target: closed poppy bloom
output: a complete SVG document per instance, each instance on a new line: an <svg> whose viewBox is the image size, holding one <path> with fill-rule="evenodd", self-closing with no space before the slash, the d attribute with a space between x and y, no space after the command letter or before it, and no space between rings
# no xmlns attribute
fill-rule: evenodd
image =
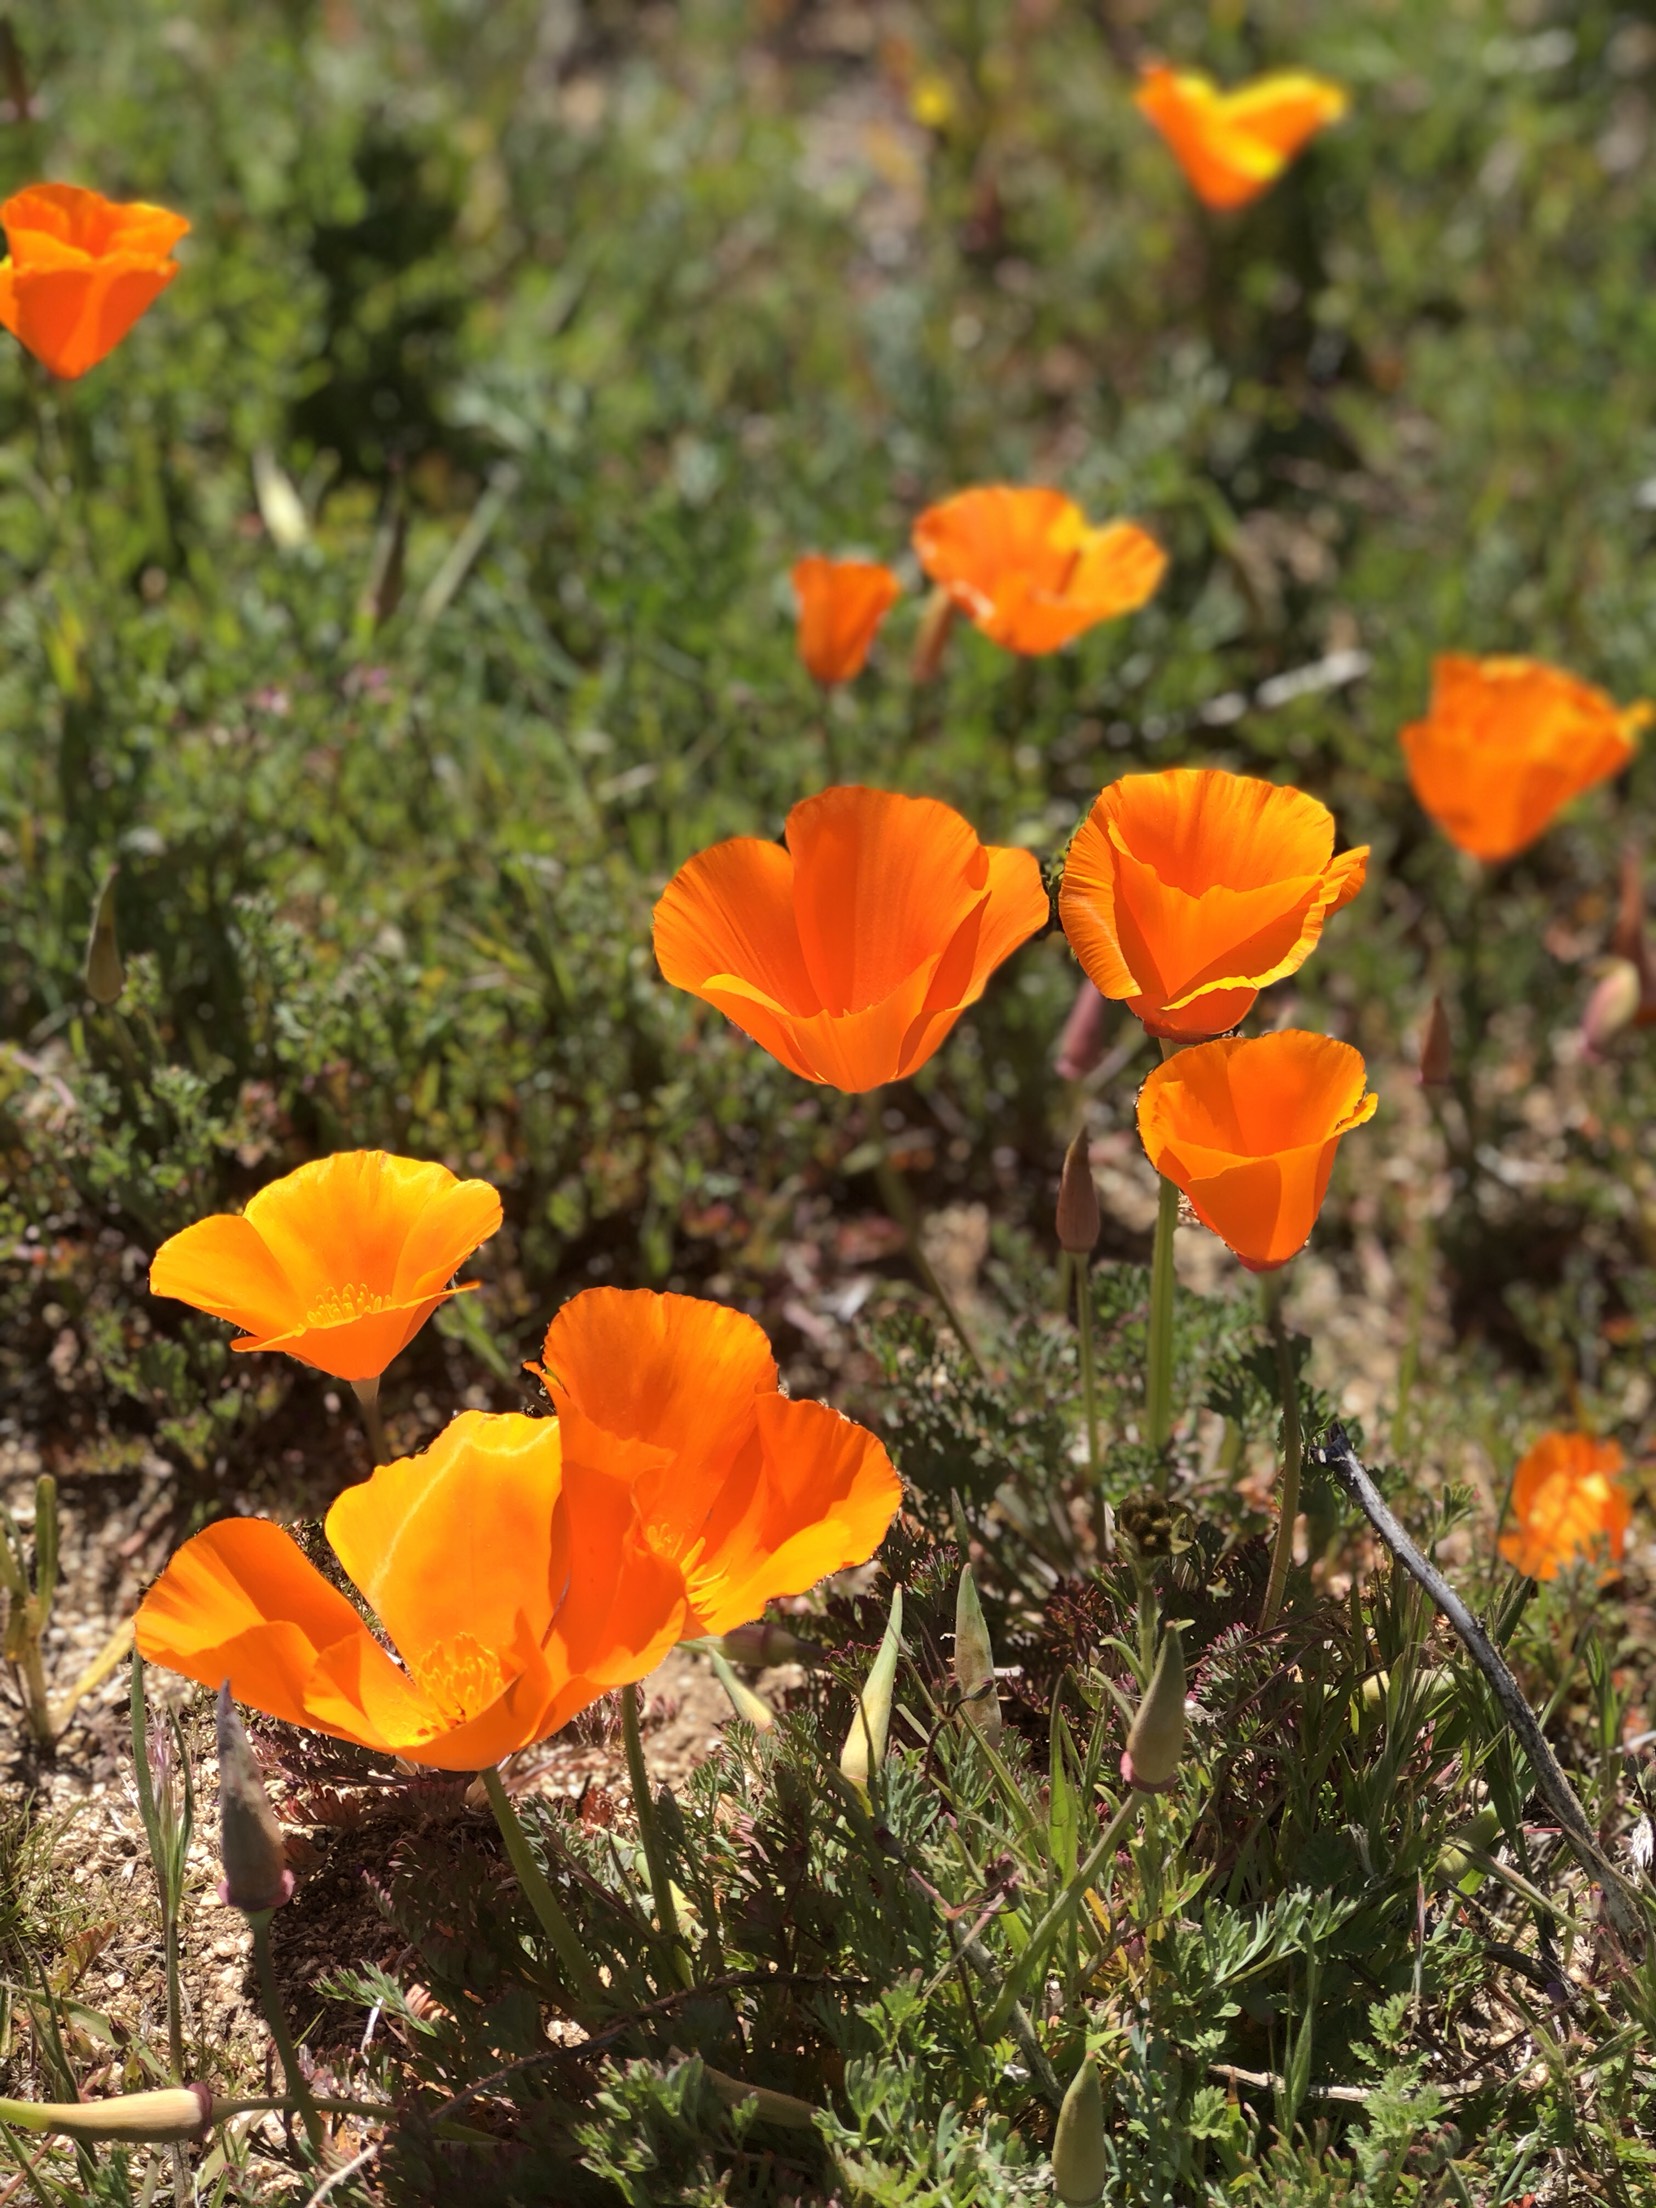
<svg viewBox="0 0 1656 2208"><path fill-rule="evenodd" d="M1262 987L1297 970L1317 945L1326 919L1355 896L1366 878L1367 846L1334 857L1335 822L1327 808L1305 792L1216 769L1179 768L1121 777L1102 791L1069 848L1059 898L1060 922L1087 975L1102 996L1124 1001L1154 1035L1186 1040L1222 1034L1246 1016Z"/></svg>
<svg viewBox="0 0 1656 2208"><path fill-rule="evenodd" d="M1252 1272L1272 1271L1289 1261L1307 1241L1323 1201L1341 1137L1372 1118L1378 1099L1366 1090L1366 1068L1359 1052L1341 1041L1303 1031L1284 1030L1249 1039L1229 1037L1181 1050L1150 1073L1138 1100L1138 1129L1153 1167L1185 1194L1199 1218Z"/></svg>
<svg viewBox="0 0 1656 2208"><path fill-rule="evenodd" d="M898 576L885 564L810 554L795 562L790 575L798 603L797 643L800 658L813 678L824 687L850 681L862 670L883 619L902 592Z"/></svg>
<svg viewBox="0 0 1656 2208"><path fill-rule="evenodd" d="M1424 809L1457 847L1488 863L1503 861L1538 839L1564 805L1588 788L1622 770L1634 755L1637 735L1656 711L1648 700L1619 708L1607 694L1556 667L1529 658L1446 655L1434 661L1431 700L1426 718L1403 728L1400 739L1414 793Z"/></svg>
<svg viewBox="0 0 1656 2208"><path fill-rule="evenodd" d="M569 1453L624 1469L632 1480L644 1536L654 1553L683 1572L690 1608L686 1634L718 1634L759 1617L768 1599L805 1592L829 1573L867 1561L878 1547L900 1503L900 1485L886 1451L873 1435L825 1404L784 1396L767 1336L753 1319L720 1305L681 1295L599 1288L577 1295L558 1312L546 1334L542 1367Z"/></svg>
<svg viewBox="0 0 1656 2208"><path fill-rule="evenodd" d="M984 634L1006 649L1029 656L1054 652L1094 625L1140 608L1159 586L1167 557L1149 534L1129 520L1091 527L1073 501L1053 489L991 486L966 490L924 510L913 525L913 545L926 572Z"/></svg>
<svg viewBox="0 0 1656 2208"><path fill-rule="evenodd" d="M1199 198L1213 210L1231 210L1254 200L1273 184L1306 141L1345 114L1349 98L1339 86L1302 71L1272 73L1225 93L1207 76L1157 64L1144 69L1135 98L1137 106L1167 142Z"/></svg>
<svg viewBox="0 0 1656 2208"><path fill-rule="evenodd" d="M41 183L10 196L0 207L10 257L0 264L0 322L55 376L70 381L100 363L179 272L171 250L191 226L185 218L144 202L114 203L87 188Z"/></svg>
<svg viewBox="0 0 1656 2208"><path fill-rule="evenodd" d="M357 1607L312 1565L287 1531L263 1519L231 1518L212 1524L178 1550L139 1608L135 1638L143 1657L214 1688L227 1679L235 1699L276 1718L441 1770L477 1770L546 1737L605 1691L640 1679L681 1635L686 1608L682 1575L647 1545L625 1472L597 1457L576 1461L554 1420L467 1411L422 1455L385 1466L335 1500L325 1533L343 1569L377 1618L401 1663L366 1624Z"/></svg>
<svg viewBox="0 0 1656 2208"><path fill-rule="evenodd" d="M675 875L654 910L654 945L666 980L708 1001L797 1075L853 1094L911 1074L930 1057L1000 964L1047 920L1050 909L1037 862L1028 851L983 845L961 815L939 801L844 785L799 802L787 816L787 848L749 836L725 841L691 859Z"/></svg>
<svg viewBox="0 0 1656 2208"><path fill-rule="evenodd" d="M1501 1535L1499 1551L1520 1573L1538 1580L1550 1580L1571 1563L1598 1555L1613 1566L1622 1560L1632 1509L1618 1477L1624 1466L1623 1452L1614 1441L1600 1441L1580 1432L1555 1431L1542 1436L1517 1466L1511 1500L1514 1529Z"/></svg>
<svg viewBox="0 0 1656 2208"><path fill-rule="evenodd" d="M237 1351L277 1349L338 1379L355 1383L377 1379L444 1299L463 1290L447 1285L459 1264L500 1227L503 1210L496 1190L480 1180L459 1180L441 1164L406 1159L378 1151L356 1151L312 1161L256 1193L241 1215L217 1214L182 1230L157 1251L150 1270L150 1291L194 1305L245 1330L230 1346Z"/></svg>

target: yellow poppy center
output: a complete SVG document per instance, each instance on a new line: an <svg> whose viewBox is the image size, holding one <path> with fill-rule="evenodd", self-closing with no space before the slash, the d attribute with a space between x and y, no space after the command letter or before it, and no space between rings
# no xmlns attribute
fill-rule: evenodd
<svg viewBox="0 0 1656 2208"><path fill-rule="evenodd" d="M453 1725L470 1720L495 1703L510 1681L499 1654L479 1642L471 1633L462 1631L435 1644L408 1666L418 1686Z"/></svg>
<svg viewBox="0 0 1656 2208"><path fill-rule="evenodd" d="M306 1315L306 1325L314 1327L327 1327L345 1324L383 1309L389 1299L382 1293L370 1290L365 1283L348 1283L329 1289L312 1303Z"/></svg>

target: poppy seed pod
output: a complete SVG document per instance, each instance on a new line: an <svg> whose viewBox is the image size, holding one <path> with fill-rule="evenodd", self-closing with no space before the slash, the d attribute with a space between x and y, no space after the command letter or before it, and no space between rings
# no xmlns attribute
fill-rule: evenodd
<svg viewBox="0 0 1656 2208"><path fill-rule="evenodd" d="M225 1875L219 1889L221 1901L250 1915L273 1910L291 1899L295 1878L286 1865L283 1837L243 1726L232 1700L228 1680L219 1689L216 1718L221 1824L221 1856Z"/></svg>
<svg viewBox="0 0 1656 2208"><path fill-rule="evenodd" d="M1080 1080L1097 1066L1102 1056L1102 1039L1105 1001L1091 980L1083 978L1060 1036L1053 1063L1055 1072L1064 1080Z"/></svg>
<svg viewBox="0 0 1656 2208"><path fill-rule="evenodd" d="M112 867L105 879L97 900L84 965L84 984L87 994L102 1008L109 1009L117 1003L124 990L126 974L119 946L116 923L115 884L118 870Z"/></svg>
<svg viewBox="0 0 1656 2208"><path fill-rule="evenodd" d="M1068 2208L1089 2208L1101 2199L1109 2176L1102 2091L1096 2062L1088 2055L1067 2088L1060 2109L1052 2153L1052 2173L1055 2195Z"/></svg>
<svg viewBox="0 0 1656 2208"><path fill-rule="evenodd" d="M1120 1764L1122 1778L1128 1786L1149 1794L1169 1791L1181 1757L1185 1734L1185 1674L1181 1640L1177 1628L1169 1628L1164 1636L1148 1688L1132 1724Z"/></svg>
<svg viewBox="0 0 1656 2208"><path fill-rule="evenodd" d="M1096 1248L1101 1229L1100 1209L1090 1167L1090 1140L1085 1127L1076 1134L1066 1152L1060 1179L1056 1210L1056 1232L1061 1248L1072 1255L1087 1256Z"/></svg>
<svg viewBox="0 0 1656 2208"><path fill-rule="evenodd" d="M1424 1088L1449 1086L1453 1069L1453 1040L1447 1015L1441 995L1434 995L1422 1033L1418 1064L1418 1082Z"/></svg>

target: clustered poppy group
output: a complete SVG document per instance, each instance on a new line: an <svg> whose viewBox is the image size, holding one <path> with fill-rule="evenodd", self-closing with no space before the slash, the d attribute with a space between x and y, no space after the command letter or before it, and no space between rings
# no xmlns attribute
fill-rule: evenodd
<svg viewBox="0 0 1656 2208"><path fill-rule="evenodd" d="M724 1632L875 1552L901 1500L896 1472L876 1437L823 1404L789 1399L762 1330L744 1315L692 1297L594 1288L556 1312L538 1366L554 1415L462 1413L422 1455L382 1465L335 1500L325 1527L335 1558L378 1626L273 1522L222 1519L182 1546L144 1600L136 1629L142 1654L270 1714L424 1764L474 1770L546 1736L605 1691L639 1680L679 1638ZM1122 775L1101 791L1068 847L1057 914L1088 983L1136 1017L1164 1051L1138 1097L1138 1126L1150 1162L1250 1270L1281 1268L1309 1238L1342 1139L1376 1111L1360 1053L1339 1039L1292 1029L1237 1035L1263 988L1296 972L1365 880L1367 849L1338 851L1334 817L1310 794L1213 767ZM1028 850L990 846L946 803L859 786L837 786L795 804L782 843L740 836L688 859L656 904L653 945L665 979L713 1006L796 1076L854 1094L908 1077L930 1058L1002 964L1052 917L1038 862ZM499 1195L436 1164L351 1151L304 1166L256 1194L241 1215L202 1219L155 1253L151 1287L237 1325L236 1351L275 1350L367 1389L455 1287L454 1272L501 1224ZM1532 843L1573 796L1625 767L1651 705L1624 707L1565 672L1524 658L1439 659L1428 714L1401 734L1418 801L1459 848L1494 866ZM1167 570L1162 547L1133 519L1094 524L1059 491L994 484L963 490L919 514L911 541L935 595L935 639L956 612L1009 653L1043 655L1147 604ZM106 356L175 277L183 217L45 183L1 204L0 322L56 377L78 378ZM1340 88L1294 71L1230 91L1160 64L1145 70L1136 99L1207 206L1236 209L1270 186L1306 141L1346 111ZM1519 1466L1504 1553L1520 1571L1547 1577L1596 1544L1619 1559L1629 1518L1615 1445L1552 1433ZM903 583L883 562L808 554L793 567L801 661L823 687L855 680Z"/></svg>

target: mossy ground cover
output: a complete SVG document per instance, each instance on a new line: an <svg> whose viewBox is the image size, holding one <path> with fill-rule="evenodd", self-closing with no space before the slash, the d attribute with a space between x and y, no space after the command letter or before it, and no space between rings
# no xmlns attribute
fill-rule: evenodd
<svg viewBox="0 0 1656 2208"><path fill-rule="evenodd" d="M1360 899L1254 1024L1292 1019L1356 1044L1383 1099L1352 1138L1290 1307L1309 1430L1352 1411L1394 1505L1501 1636L1608 1845L1639 1831L1656 1683L1640 1468L1650 1441L1656 1191L1649 1039L1584 1058L1579 1023L1616 921L1619 867L1650 819L1648 756L1493 871L1459 859L1409 792L1396 733L1424 704L1432 654L1525 650L1632 698L1651 687L1656 32L1599 1L1367 0L1341 7L73 0L13 22L0 174L8 189L41 175L190 214L184 274L116 355L82 384L0 357L0 1469L20 1505L43 1465L60 1481L68 1529L60 1622L95 1646L169 1548L231 1506L310 1518L369 1468L349 1400L295 1365L233 1357L218 1323L150 1300L148 1256L168 1234L343 1146L388 1146L495 1182L507 1206L461 1298L392 1369L385 1411L401 1447L421 1447L460 1406L538 1401L522 1364L557 1304L593 1282L676 1287L743 1305L769 1329L797 1392L823 1393L888 1439L911 1503L871 1585L829 1601L811 1630L833 1653L762 1742L738 1727L676 1785L665 1817L695 1961L687 1990L651 1933L623 1786L580 1818L548 1807L611 2007L583 2042L489 1826L416 1788L393 1816L340 1813L327 1938L294 1939L292 1976L319 2063L346 2099L392 2099L377 2153L328 2197L422 2201L963 2203L1049 2198L1050 2076L1099 2056L1120 2203L1649 2199L1656 1983L1595 1921L1478 1675L1329 1486L1307 1494L1307 1546L1280 1631L1255 1633L1276 1433L1273 1368L1252 1284L1194 1230L1181 1233L1177 1426L1166 1552L1151 1559L1163 1614L1190 1621L1192 1741L1177 1786L1070 1913L1026 1989L1033 2055L996 1989L1109 1815L1140 1586L1095 1566L1069 1325L1050 1217L1064 1146L1085 1119L1107 1198L1096 1284L1107 1484L1122 1502L1153 1469L1141 1441L1151 1186L1131 1133L1150 1054L1113 1013L1100 1075L1080 1086L1051 1069L1078 970L1056 928L1023 950L915 1081L872 1101L805 1087L656 973L651 904L674 867L717 837L779 833L789 805L829 778L947 799L986 837L1057 859L1106 780L1151 765L1219 764L1295 782L1374 848ZM972 481L1053 481L1097 515L1132 514L1172 557L1151 605L1052 659L1016 662L962 626L931 686L909 680L916 586L888 621L869 673L825 702L796 663L786 571L810 547L903 557L915 513ZM51 1876L56 1790L121 1777L110 1723L90 1714L44 1766L21 1743L0 1826L7 2092L164 2073L153 1988L76 2016L85 1923ZM1138 42L1227 77L1312 65L1348 86L1353 109L1243 214L1210 218L1141 120L1122 58ZM1546 1425L1586 1425L1619 1438L1639 1497L1623 1574L1568 1576L1525 1602L1495 1555L1496 1514L1522 1448ZM893 1754L869 1809L829 1779L862 1677L900 1582L908 1606ZM949 1709L953 1588L963 1543L976 1560L1009 1716L1001 1768ZM877 1167L893 1153L980 1338L980 1379L935 1320L892 1229ZM264 1735L297 1825L323 1802L383 1805L351 1758ZM77 2164L31 2147L19 2197L127 2201L150 2182L142 2151ZM234 2132L199 2197L303 2202L319 2182ZM85 998L85 937L101 882L116 867L126 991L112 1013ZM1433 1115L1412 1054L1434 992L1448 1007L1459 1087ZM707 2067L810 2103L809 2129L728 2107ZM191 2046L191 2072L246 2091L259 2059L245 2038Z"/></svg>

